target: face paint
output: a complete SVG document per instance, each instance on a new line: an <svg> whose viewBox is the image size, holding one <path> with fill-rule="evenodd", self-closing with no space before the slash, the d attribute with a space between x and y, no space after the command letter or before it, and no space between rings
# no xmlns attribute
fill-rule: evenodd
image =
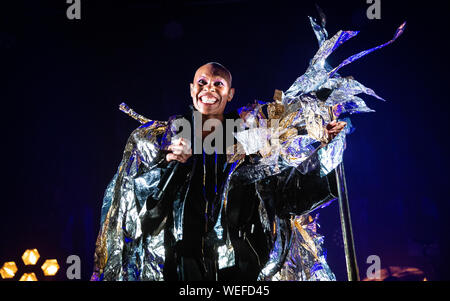
<svg viewBox="0 0 450 301"><path fill-rule="evenodd" d="M228 72L211 64L206 64L198 69L194 77L194 81L191 85L191 95L194 107L203 115L219 116L223 114L227 103L232 99L234 90L231 86L230 80L230 76Z"/></svg>

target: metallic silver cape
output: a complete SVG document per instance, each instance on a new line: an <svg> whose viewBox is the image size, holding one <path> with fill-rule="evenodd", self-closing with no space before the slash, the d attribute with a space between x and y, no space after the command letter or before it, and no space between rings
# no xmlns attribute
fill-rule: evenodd
<svg viewBox="0 0 450 301"><path fill-rule="evenodd" d="M130 136L126 145L122 160L116 173L105 192L102 209L101 226L96 243L94 272L91 280L162 280L162 270L164 262L164 230L144 237L141 230L141 221L146 211L146 199L156 188L161 178L161 169L156 168L163 158L160 154L161 144L161 137L166 131L167 127L165 123L150 122L135 130Z"/></svg>

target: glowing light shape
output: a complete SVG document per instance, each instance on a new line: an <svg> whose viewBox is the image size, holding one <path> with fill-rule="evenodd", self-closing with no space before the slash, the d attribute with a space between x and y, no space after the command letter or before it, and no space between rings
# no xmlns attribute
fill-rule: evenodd
<svg viewBox="0 0 450 301"><path fill-rule="evenodd" d="M22 256L22 259L25 265L35 265L39 259L40 257L39 253L37 249L27 249Z"/></svg>
<svg viewBox="0 0 450 301"><path fill-rule="evenodd" d="M59 269L59 265L56 259L47 259L41 267L41 268L43 271L45 276L53 276L57 273Z"/></svg>
<svg viewBox="0 0 450 301"><path fill-rule="evenodd" d="M15 263L16 262L10 261L12 262L5 262L0 270L0 274L3 279L13 278L14 277L16 272L17 272L17 267Z"/></svg>
<svg viewBox="0 0 450 301"><path fill-rule="evenodd" d="M30 273L24 273L19 280L20 281L38 281L38 280L34 272Z"/></svg>

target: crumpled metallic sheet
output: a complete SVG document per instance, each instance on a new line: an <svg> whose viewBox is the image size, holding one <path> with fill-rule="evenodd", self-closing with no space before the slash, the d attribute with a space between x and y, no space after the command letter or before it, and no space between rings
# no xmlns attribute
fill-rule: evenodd
<svg viewBox="0 0 450 301"><path fill-rule="evenodd" d="M282 118L284 114L285 108L282 104L277 101L270 103L269 102L267 106L268 106L267 110L269 119L280 119ZM280 92L276 94L281 94L281 95L277 96L282 98L282 94L284 92L280 91ZM278 89L277 92L279 91Z"/></svg>
<svg viewBox="0 0 450 301"><path fill-rule="evenodd" d="M150 120L138 114L133 110L126 104L125 103L121 103L119 106L119 109L134 119L138 121L143 124L150 122Z"/></svg>
<svg viewBox="0 0 450 301"><path fill-rule="evenodd" d="M258 276L257 280L260 281L269 281L271 280L271 276L275 274L279 269L282 255L282 243L281 239L282 239L278 229L280 227L277 227L277 232L276 239L271 250L269 255L269 259L263 268Z"/></svg>
<svg viewBox="0 0 450 301"><path fill-rule="evenodd" d="M262 111L262 107L267 104L266 103L266 102L256 100L255 102L246 106L241 107L238 111L240 118L244 121L243 126L247 128L256 128L260 126L266 127L267 125L265 123L266 118L263 113ZM264 122L261 125L260 122Z"/></svg>
<svg viewBox="0 0 450 301"><path fill-rule="evenodd" d="M148 196L153 194L157 189L159 183L159 179L162 175L161 174L161 169L154 168L144 173L140 176L133 179L134 183L134 192L140 208L144 207L146 200Z"/></svg>
<svg viewBox="0 0 450 301"><path fill-rule="evenodd" d="M163 280L163 271L165 259L164 234L164 229L158 235L154 236L147 236L144 238L144 258L142 275L141 279L150 280Z"/></svg>
<svg viewBox="0 0 450 301"><path fill-rule="evenodd" d="M301 95L307 94L329 85L328 81L341 77L336 73L340 68L372 52L388 45L394 42L404 31L406 23L403 23L397 30L393 39L384 44L359 53L350 57L342 62L339 66L331 70L326 61L330 54L335 51L338 47L351 38L357 35L359 31L340 31L330 39L324 40L327 35L324 26L324 22L322 22L322 26L317 24L312 18L310 18L311 24L321 47L319 49L311 61L309 66L305 73L297 79L294 83L283 95L283 104L288 105L298 102ZM379 98L372 90L368 89L362 92ZM344 101L345 97L339 98ZM349 93L350 96L355 94Z"/></svg>
<svg viewBox="0 0 450 301"><path fill-rule="evenodd" d="M242 145L239 142L226 148L227 162L228 163L230 163L231 164L235 162L245 158L245 151Z"/></svg>
<svg viewBox="0 0 450 301"><path fill-rule="evenodd" d="M231 267L235 265L235 255L234 248L228 238L226 243L222 245L218 246L217 250L218 262L218 269L223 269L229 267Z"/></svg>
<svg viewBox="0 0 450 301"><path fill-rule="evenodd" d="M318 156L320 164L320 172L321 176L325 176L333 170L342 162L343 158L343 153L345 149L346 145L345 137L346 135L344 129L329 143L324 147L320 148L318 152Z"/></svg>
<svg viewBox="0 0 450 301"><path fill-rule="evenodd" d="M325 67L325 61L328 56L344 42L357 34L359 32L347 31L340 31L330 39L323 42L318 51L310 62L310 65L304 74L298 78L284 94L283 101L282 99L283 104L288 105L298 101L298 97L303 94L306 94L315 91L328 80L329 74Z"/></svg>
<svg viewBox="0 0 450 301"><path fill-rule="evenodd" d="M227 210L228 193L230 189L231 179L238 167L242 164L244 160L242 158L242 160L234 162L231 166L226 180L224 184L224 188L223 193L221 197L219 215L214 227L214 230L216 234L217 239L222 240L224 239L223 234L222 215Z"/></svg>
<svg viewBox="0 0 450 301"><path fill-rule="evenodd" d="M402 35L406 27L406 22L404 22L396 31L393 38L389 41L381 45L371 48L372 49L365 50L346 59L339 65L330 72L330 77L331 77L341 68L346 65L351 63L364 56L372 52L382 48L392 43L401 35Z"/></svg>
<svg viewBox="0 0 450 301"><path fill-rule="evenodd" d="M351 114L358 113L366 113L375 112L375 110L369 108L362 99L356 96L348 96L347 95L346 100L343 104L339 104L340 109L342 113L346 113L347 112Z"/></svg>
<svg viewBox="0 0 450 301"><path fill-rule="evenodd" d="M91 280L162 280L162 266L160 262L164 262L164 252L160 250L163 243L163 231L154 236L142 237L140 216L146 211L145 201L159 181L159 173L150 171L158 162L160 145L159 134L166 130L165 126L144 126L137 129L131 134L124 151L124 156L116 174L106 190L102 210L102 227L98 236L96 245L94 274ZM137 177L138 173L144 176Z"/></svg>
<svg viewBox="0 0 450 301"><path fill-rule="evenodd" d="M263 156L259 162L246 171L237 171L246 175L245 181L251 178L261 180L262 176L255 176L258 172L251 172L260 169L264 170L269 166L278 166L281 158L285 165L297 164L297 168L301 173L305 174L320 166L321 177L328 174L342 161L343 153L345 146L345 136L349 129L343 131L324 147L319 149L317 143L328 142L325 131L325 125L343 113L359 113L372 111L357 94L364 93L382 100L374 91L364 86L352 78L341 78L336 71L343 66L363 56L392 42L403 32L404 24L399 28L393 40L383 45L353 56L334 69L327 64L326 60L338 47L351 38L357 35L358 31L340 31L331 38L327 39L328 34L325 29L325 17L321 15L323 24L319 25L310 17L311 23L319 43L319 49L311 61L309 66L305 73L297 79L287 91L279 93L282 99L283 109L277 107L277 112L283 112L276 117L285 118L285 122L270 134L276 133L280 135L281 148L271 150L268 157ZM325 256L321 251L322 237L297 225L292 238L292 243L288 257L282 269L274 276L274 272L279 268L283 251L283 243L279 229L277 217L272 227L273 233L273 247L269 256L269 260L258 278L260 280L276 279L293 280L335 280L334 276L326 263ZM262 148L268 144L262 141L256 142L249 139L268 139L269 135L250 135L240 137L239 142L245 149L251 149L252 153L261 153ZM258 107L251 113L252 108L246 107L246 116L252 116L252 125L260 123L256 120ZM330 93L325 101L319 99L318 92L324 89L329 89ZM260 207L260 216L265 229L269 226L263 213ZM274 115L275 109L269 110L269 116ZM306 130L307 135L302 135L301 130ZM263 161L269 157L270 161ZM271 121L267 123L272 125Z"/></svg>
<svg viewBox="0 0 450 301"><path fill-rule="evenodd" d="M165 127L168 123L164 121L154 121L147 118L137 113L132 109L125 103L121 103L119 106L119 109L134 119L140 122L145 127L149 127L153 129L156 128Z"/></svg>
<svg viewBox="0 0 450 301"><path fill-rule="evenodd" d="M304 110L305 119L306 125L306 129L309 136L317 141L326 143L328 138L325 129L326 124L330 122L330 116L329 118L328 108L324 108L323 106L319 106L314 103L309 103L307 107Z"/></svg>
<svg viewBox="0 0 450 301"><path fill-rule="evenodd" d="M308 135L295 135L294 137L282 143L282 147L281 154L284 160L291 166L298 166L312 155L316 148L312 145L317 141Z"/></svg>
<svg viewBox="0 0 450 301"><path fill-rule="evenodd" d="M260 200L260 202L258 208L259 215L261 224L262 226L264 231L269 233L273 233L272 225L269 219L269 217L263 201L262 200L261 202L262 198L258 189L256 189L256 191L257 195Z"/></svg>
<svg viewBox="0 0 450 301"><path fill-rule="evenodd" d="M122 264L124 268L121 276L122 280L134 281L145 280L152 280L154 281L163 280L163 271L165 255L164 240L164 231L161 231L158 235L152 236L149 235L145 237L142 236L135 240L125 239L125 243L123 249L123 262Z"/></svg>
<svg viewBox="0 0 450 301"><path fill-rule="evenodd" d="M325 84L320 87L323 88L327 88L333 90L333 92L327 99L325 104L331 106L340 103L346 99L341 99L335 96L333 98L333 93L339 92L342 95L356 95L362 93L369 95L384 101L384 99L376 94L372 89L366 87L351 77L339 77L335 78L330 78Z"/></svg>
<svg viewBox="0 0 450 301"><path fill-rule="evenodd" d="M345 31L339 30L331 39L325 40L321 46L320 46L318 51L313 58L310 64L314 65L318 64L319 66L323 66L327 58L339 47L344 43L350 39L356 36L360 31ZM311 91L305 91L307 93Z"/></svg>
<svg viewBox="0 0 450 301"><path fill-rule="evenodd" d="M261 124L261 107L266 104L270 108L269 115L283 118L278 128L274 128L272 120L266 123L271 125L270 129L254 129L237 134L236 138L248 154L257 154L261 155L260 165L277 166L280 157L287 165L297 164L302 173L306 173L319 165L315 160L320 160L321 174L327 174L342 161L342 155L345 145L345 136L341 135L325 149L320 151L318 157L313 153L317 148L317 142L327 143L326 125L342 113L356 113L373 112L357 94L363 93L382 100L372 89L366 87L352 78L342 78L335 72L341 67L371 52L381 48L395 41L404 31L405 23L400 26L392 40L382 45L360 53L351 57L337 68L333 69L327 64L326 59L342 44L358 34L358 31L340 31L331 38L327 40L328 34L325 29L325 16L321 12L321 25L317 24L311 17L310 21L319 43L319 49L311 61L305 73L296 80L287 91L277 93L282 99L281 104L277 102L267 104L259 103L244 107L239 111L246 113L241 115L249 119L248 124L254 126ZM325 101L319 100L317 93L327 88L330 92ZM311 140L307 141L301 134L295 135L295 131L306 130L307 134ZM269 143L277 134L281 144ZM268 170L271 168L264 167L260 170ZM279 171L279 167L272 170ZM278 106L276 111L274 105ZM285 108L280 108L282 104Z"/></svg>
<svg viewBox="0 0 450 301"><path fill-rule="evenodd" d="M267 190L264 185L257 183L255 187L256 189L256 196L260 199L258 210L261 223L266 234L270 233L269 237L269 245L271 249L269 254L269 258L260 272L257 279L259 281L270 281L272 278L281 268L289 251L291 235L291 226L289 221L278 217L277 215L271 215L270 218L266 206L265 198L268 200L272 198L267 194L273 192Z"/></svg>
<svg viewBox="0 0 450 301"><path fill-rule="evenodd" d="M263 127L253 128L234 133L239 145L242 146L248 156L256 154L260 156L258 164L252 166L253 171L248 173L248 179L252 182L280 172L279 163L281 159L287 166L297 166L305 160L315 151L321 142L326 142L325 125L332 120L329 111L329 106L324 105L322 102L317 102L311 95L302 95L298 103L288 106L286 111L278 109L278 112L285 112L281 116L281 120L270 120L270 128ZM260 105L252 105L241 108L241 111L246 112L246 116L259 116L259 113L249 113L253 109L260 111ZM262 124L261 121L252 117L252 124ZM308 135L298 134L298 133L306 130ZM242 176L244 171L239 171Z"/></svg>
<svg viewBox="0 0 450 301"><path fill-rule="evenodd" d="M257 281L270 281L271 279L277 272L281 267L283 263L288 245L287 239L290 237L286 236L287 232L286 229L283 229L283 220L282 220L276 216L273 224L272 231L274 238L274 242L271 250L269 256L268 260L258 276Z"/></svg>
<svg viewBox="0 0 450 301"><path fill-rule="evenodd" d="M234 135L237 140L243 147L246 155L255 154L260 150L266 148L269 142L271 137L271 133L270 129L263 127L258 127L256 128L252 128L234 133Z"/></svg>
<svg viewBox="0 0 450 301"><path fill-rule="evenodd" d="M101 212L101 216L100 225L104 224L108 214L114 194L114 190L118 176L120 172L121 167L119 167L119 171L114 175L112 180L111 180L106 189L104 194Z"/></svg>
<svg viewBox="0 0 450 301"><path fill-rule="evenodd" d="M265 265L258 276L258 281L264 281L276 272L279 267L279 263L281 260L281 237L279 234L278 220L275 220L273 224L271 223L260 192L258 188L256 190L257 195L260 201L258 209L261 223L263 228L266 233L271 233L270 242L272 246L270 253L268 262Z"/></svg>
<svg viewBox="0 0 450 301"><path fill-rule="evenodd" d="M227 231L225 238L224 236L224 228L222 224L222 215L226 213L227 205L227 199L230 188L231 179L234 173L238 167L242 164L244 160L242 158L241 160L234 162L230 168L226 181L224 185L224 191L221 198L220 205L221 206L218 217L216 223L213 228L217 238L219 240L219 244L217 248L218 252L218 268L221 269L233 266L235 265L235 253Z"/></svg>
<svg viewBox="0 0 450 301"><path fill-rule="evenodd" d="M318 155L318 150L320 149L316 149L309 157L299 164L296 168L298 171L304 175L320 167L320 161Z"/></svg>
<svg viewBox="0 0 450 301"><path fill-rule="evenodd" d="M322 24L320 25L317 24L315 20L311 17L309 17L311 25L313 29L319 44L319 48L328 38L328 33L325 28L325 18L322 19Z"/></svg>
<svg viewBox="0 0 450 301"><path fill-rule="evenodd" d="M356 113L375 112L372 109L368 108L364 101L360 98L355 96L356 95L362 93L369 95L384 101L384 99L379 96L371 89L366 87L357 81L352 78L342 78L333 78L327 81L321 88L331 89L333 91L326 100L325 105L332 106L338 105L341 109L341 113L347 112L351 114Z"/></svg>
<svg viewBox="0 0 450 301"><path fill-rule="evenodd" d="M325 127L327 123L331 122L330 106L326 106L323 102L311 101L312 96L301 96L302 100L297 103L298 111L288 111L279 123L271 123L272 127L268 128L260 127L242 131L235 134L236 139L245 150L247 155L256 154L260 156L259 162L247 169L239 170L239 175L244 177L246 181L254 182L278 173L282 170L280 166L280 160L287 166L297 167L302 166L299 170L304 174L310 171L320 164L311 161L319 157L311 157L318 148L322 142L327 142L327 136L325 132ZM328 152L328 155L339 154L337 148L340 144L334 144L335 152ZM326 159L334 161L341 159L342 157ZM308 135L300 134L303 130ZM301 163L308 160L306 164Z"/></svg>
<svg viewBox="0 0 450 301"><path fill-rule="evenodd" d="M290 88L284 93L283 104L286 105L291 105L300 100L300 95L304 93L315 91L319 87L327 80L328 76L328 72L322 66L312 65L307 70L304 75L298 78Z"/></svg>
<svg viewBox="0 0 450 301"><path fill-rule="evenodd" d="M278 281L335 281L336 279L334 274L329 267L326 261L326 252L322 249L323 241L323 237L317 233L317 220L318 214L314 220L308 215L294 217L291 221L293 232L289 252L281 269L273 276L271 280Z"/></svg>

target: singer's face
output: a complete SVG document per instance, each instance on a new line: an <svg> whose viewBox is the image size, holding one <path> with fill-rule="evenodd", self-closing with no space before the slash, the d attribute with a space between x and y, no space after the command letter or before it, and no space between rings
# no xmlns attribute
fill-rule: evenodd
<svg viewBox="0 0 450 301"><path fill-rule="evenodd" d="M231 88L231 76L227 71L212 64L205 64L196 71L193 82L190 85L190 91L194 106L200 113L204 115L219 116L223 114L227 103L232 100L234 92L234 88Z"/></svg>

